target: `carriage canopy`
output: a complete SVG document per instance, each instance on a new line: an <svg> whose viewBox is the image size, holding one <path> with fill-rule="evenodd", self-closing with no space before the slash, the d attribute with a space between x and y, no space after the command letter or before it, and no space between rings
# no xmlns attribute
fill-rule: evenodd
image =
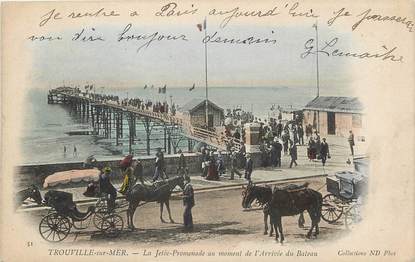
<svg viewBox="0 0 415 262"><path fill-rule="evenodd" d="M88 182L95 182L99 180L100 170L93 168L95 169L73 170L57 172L45 178L43 185L43 188L53 187L54 186L71 183Z"/></svg>

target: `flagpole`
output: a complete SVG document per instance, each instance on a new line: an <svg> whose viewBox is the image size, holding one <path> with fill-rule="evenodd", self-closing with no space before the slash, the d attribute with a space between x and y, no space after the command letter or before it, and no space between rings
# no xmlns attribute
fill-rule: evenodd
<svg viewBox="0 0 415 262"><path fill-rule="evenodd" d="M205 109L205 122L207 128L208 126L208 84L207 59L207 41L205 41L205 90L206 94ZM205 40L207 36L207 25L206 16L203 24L205 31L204 29L205 35Z"/></svg>
<svg viewBox="0 0 415 262"><path fill-rule="evenodd" d="M316 35L316 64L317 68L316 72L317 76L316 80L317 82L317 97L319 97L319 52L318 41L319 43L318 38L318 31L317 20L315 25Z"/></svg>
<svg viewBox="0 0 415 262"><path fill-rule="evenodd" d="M315 24L316 36L316 67L317 67L316 71L317 91L317 97L319 97L319 61L318 57L319 58L318 35L318 29L317 20ZM318 110L317 115L317 131L320 132L320 125L319 116L320 112Z"/></svg>

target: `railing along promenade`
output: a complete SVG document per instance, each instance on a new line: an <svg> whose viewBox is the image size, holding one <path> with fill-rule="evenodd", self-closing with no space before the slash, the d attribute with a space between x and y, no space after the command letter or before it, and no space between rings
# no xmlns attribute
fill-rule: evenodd
<svg viewBox="0 0 415 262"><path fill-rule="evenodd" d="M132 113L172 125L177 125L181 127L184 133L184 135L192 139L205 143L210 146L223 150L239 151L242 145L242 141L236 139L214 131L198 127L192 125L190 119L180 115L173 115L166 113L154 112L151 110L145 109L141 109L135 106L129 105L121 105L117 102L91 98L85 93L78 93L59 91L53 91L57 94L75 99L83 100L98 106L104 106Z"/></svg>

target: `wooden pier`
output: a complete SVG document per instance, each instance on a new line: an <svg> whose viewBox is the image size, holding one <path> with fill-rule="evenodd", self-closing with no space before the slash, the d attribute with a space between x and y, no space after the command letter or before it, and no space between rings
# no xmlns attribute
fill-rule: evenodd
<svg viewBox="0 0 415 262"><path fill-rule="evenodd" d="M146 144L145 153L149 156L151 150L152 132L156 129L162 128L164 133L162 138L157 140L162 140L164 151L169 154L176 153L180 142L185 138L188 140L188 147L190 152L195 141L203 142L209 146L221 150L225 150L231 147L235 150L239 149L242 143L231 137L226 137L222 134L217 133L206 129L192 126L189 120L178 116L166 113L159 113L129 105L122 105L117 102L101 100L100 98L70 87L61 87L50 90L48 96L48 104L62 104L68 106L71 112L84 121L88 122L92 128L92 133L101 137L115 140L115 145L120 145L122 139L128 137L129 154L134 152L133 147L139 139L137 136L137 127L143 127L145 132L145 140Z"/></svg>

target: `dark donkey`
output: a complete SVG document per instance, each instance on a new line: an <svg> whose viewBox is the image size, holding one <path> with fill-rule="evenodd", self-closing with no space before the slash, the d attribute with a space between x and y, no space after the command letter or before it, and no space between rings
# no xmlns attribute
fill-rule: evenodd
<svg viewBox="0 0 415 262"><path fill-rule="evenodd" d="M249 208L253 201L257 201L263 209L264 217L264 235L268 234L268 218L270 215L269 201L270 202L272 198L272 188L269 186L257 186L251 183L246 186L248 187L243 187L244 191L242 193L243 196L242 205L243 208ZM304 227L304 218L303 213L301 213L298 221L298 225L300 228ZM269 236L272 236L274 230L271 219L270 217L270 227ZM308 186L308 182L300 186L294 185L290 185L288 186L302 188Z"/></svg>
<svg viewBox="0 0 415 262"><path fill-rule="evenodd" d="M137 184L129 191L126 196L126 200L130 203L127 212L127 219L128 225L131 229L135 229L133 221L134 214L141 201L150 202L156 202L160 203L160 219L164 224L163 213L163 205L167 205L166 206L169 216L170 222L174 223L173 218L172 220L169 204L169 200L172 192L175 187L178 186L183 190L184 188L184 176L176 176L165 180L159 181L150 186L147 185Z"/></svg>
<svg viewBox="0 0 415 262"><path fill-rule="evenodd" d="M41 194L39 190L35 185L31 185L31 186L27 188L16 193L15 205L15 209L17 209L26 199L30 198L34 200L38 205L41 205L43 200Z"/></svg>
<svg viewBox="0 0 415 262"><path fill-rule="evenodd" d="M269 204L270 208L271 224L274 226L276 235L277 242L279 237L278 230L281 235L281 244L284 240L281 218L284 216L292 216L303 212L307 209L312 222L310 229L307 234L307 238L310 238L313 230L315 228L314 236L319 235L319 230L318 223L320 222L322 206L322 196L319 192L309 188L289 188L291 187L280 188L276 187L273 192L271 200Z"/></svg>

